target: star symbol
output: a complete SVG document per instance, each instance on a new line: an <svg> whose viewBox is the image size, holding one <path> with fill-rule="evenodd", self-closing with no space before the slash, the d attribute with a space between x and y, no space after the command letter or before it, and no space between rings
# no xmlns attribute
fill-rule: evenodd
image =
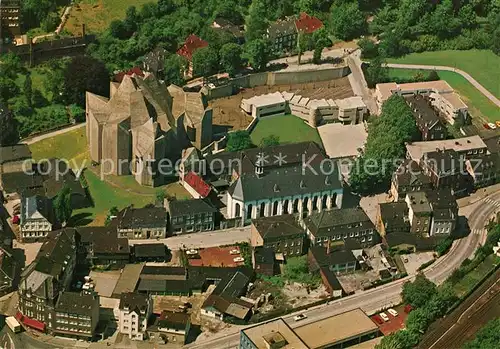
<svg viewBox="0 0 500 349"><path fill-rule="evenodd" d="M269 162L268 157L269 159L269 155L266 155L262 152L257 155L257 160L256 164L262 166Z"/></svg>
<svg viewBox="0 0 500 349"><path fill-rule="evenodd" d="M287 163L286 159L287 155L283 155L282 153L277 154L279 155L274 155L275 159L275 164L278 164L276 165L281 166Z"/></svg>

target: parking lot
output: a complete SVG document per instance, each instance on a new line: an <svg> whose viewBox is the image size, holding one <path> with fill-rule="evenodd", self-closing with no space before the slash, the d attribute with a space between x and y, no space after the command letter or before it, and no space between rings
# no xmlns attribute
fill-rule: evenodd
<svg viewBox="0 0 500 349"><path fill-rule="evenodd" d="M189 258L189 264L192 266L201 266L224 267L233 267L240 266L244 265L244 261L236 262L233 259L242 257L239 253L235 253L231 254L231 250L235 252L239 250L238 246L228 246L226 247L214 247L202 249L198 249L198 255L194 258Z"/></svg>
<svg viewBox="0 0 500 349"><path fill-rule="evenodd" d="M423 264L428 262L434 258L434 252L419 252L421 253L416 253L404 255L401 256L402 259L407 272L409 275L414 274L416 273L419 267ZM405 262L405 257L407 260L407 262Z"/></svg>
<svg viewBox="0 0 500 349"><path fill-rule="evenodd" d="M406 319L408 315L404 310L404 306L398 306L400 307L391 308L397 311L398 315L396 316L391 315L388 311L382 312L388 317L388 321L384 321L380 315L380 313L371 316L371 318L377 325L380 329L384 336L386 336L392 333L404 328Z"/></svg>

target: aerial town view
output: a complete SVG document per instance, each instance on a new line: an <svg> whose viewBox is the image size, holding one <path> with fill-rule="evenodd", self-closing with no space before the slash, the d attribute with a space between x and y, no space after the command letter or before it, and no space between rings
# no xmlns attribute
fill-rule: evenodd
<svg viewBox="0 0 500 349"><path fill-rule="evenodd" d="M167 349L171 348L210 349L500 349L500 0L0 0L0 349Z"/></svg>

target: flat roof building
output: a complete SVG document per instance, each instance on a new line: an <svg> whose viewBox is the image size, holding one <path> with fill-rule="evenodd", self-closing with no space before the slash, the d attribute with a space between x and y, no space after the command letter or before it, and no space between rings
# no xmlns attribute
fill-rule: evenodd
<svg viewBox="0 0 500 349"><path fill-rule="evenodd" d="M282 318L277 319L245 329L240 332L240 349L267 349L271 348L290 349L309 349L300 338L289 326Z"/></svg>
<svg viewBox="0 0 500 349"><path fill-rule="evenodd" d="M334 347L346 347L372 339L379 335L379 327L360 309L356 309L296 328L295 332L306 345L312 349L318 349Z"/></svg>
<svg viewBox="0 0 500 349"><path fill-rule="evenodd" d="M416 161L419 162L422 157L425 153L437 151L437 149L444 150L450 149L454 150L460 154L469 157L472 155L485 154L487 151L487 147L482 138L476 135L476 136L467 137L456 139L438 140L434 141L414 142L406 145L407 153L407 157Z"/></svg>
<svg viewBox="0 0 500 349"><path fill-rule="evenodd" d="M331 158L356 158L364 148L368 135L363 124L347 125L343 125L339 123L333 123L320 126L318 130L327 154Z"/></svg>

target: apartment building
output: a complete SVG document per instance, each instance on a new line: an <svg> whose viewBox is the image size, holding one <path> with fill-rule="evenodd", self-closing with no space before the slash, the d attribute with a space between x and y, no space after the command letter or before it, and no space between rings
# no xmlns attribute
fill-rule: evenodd
<svg viewBox="0 0 500 349"><path fill-rule="evenodd" d="M150 239L165 238L167 230L167 213L164 207L152 207L136 208L129 206L118 213L116 220L118 236L122 238L135 239Z"/></svg>
<svg viewBox="0 0 500 349"><path fill-rule="evenodd" d="M188 200L179 200L167 201L166 205L166 209L168 213L169 227L169 233L175 235L185 233L207 231L215 230L215 223L218 211L208 200L200 199L190 199Z"/></svg>
<svg viewBox="0 0 500 349"><path fill-rule="evenodd" d="M21 35L21 0L2 0L0 3L0 32L1 34L0 39L7 38L13 39L16 35L17 36Z"/></svg>
<svg viewBox="0 0 500 349"><path fill-rule="evenodd" d="M119 332L128 335L129 339L136 340L143 340L146 338L148 322L152 313L153 302L149 295L131 292L126 293L122 293L120 297L119 310Z"/></svg>
<svg viewBox="0 0 500 349"><path fill-rule="evenodd" d="M39 241L45 238L57 225L57 221L51 200L43 196L35 195L37 196L24 197L21 201L21 206L20 229L23 241L32 242Z"/></svg>
<svg viewBox="0 0 500 349"><path fill-rule="evenodd" d="M407 194L407 195L405 200L408 206L408 214L410 225L410 231L413 233L428 234L430 228L432 216L432 209L427 198L426 194L423 192L415 192Z"/></svg>

